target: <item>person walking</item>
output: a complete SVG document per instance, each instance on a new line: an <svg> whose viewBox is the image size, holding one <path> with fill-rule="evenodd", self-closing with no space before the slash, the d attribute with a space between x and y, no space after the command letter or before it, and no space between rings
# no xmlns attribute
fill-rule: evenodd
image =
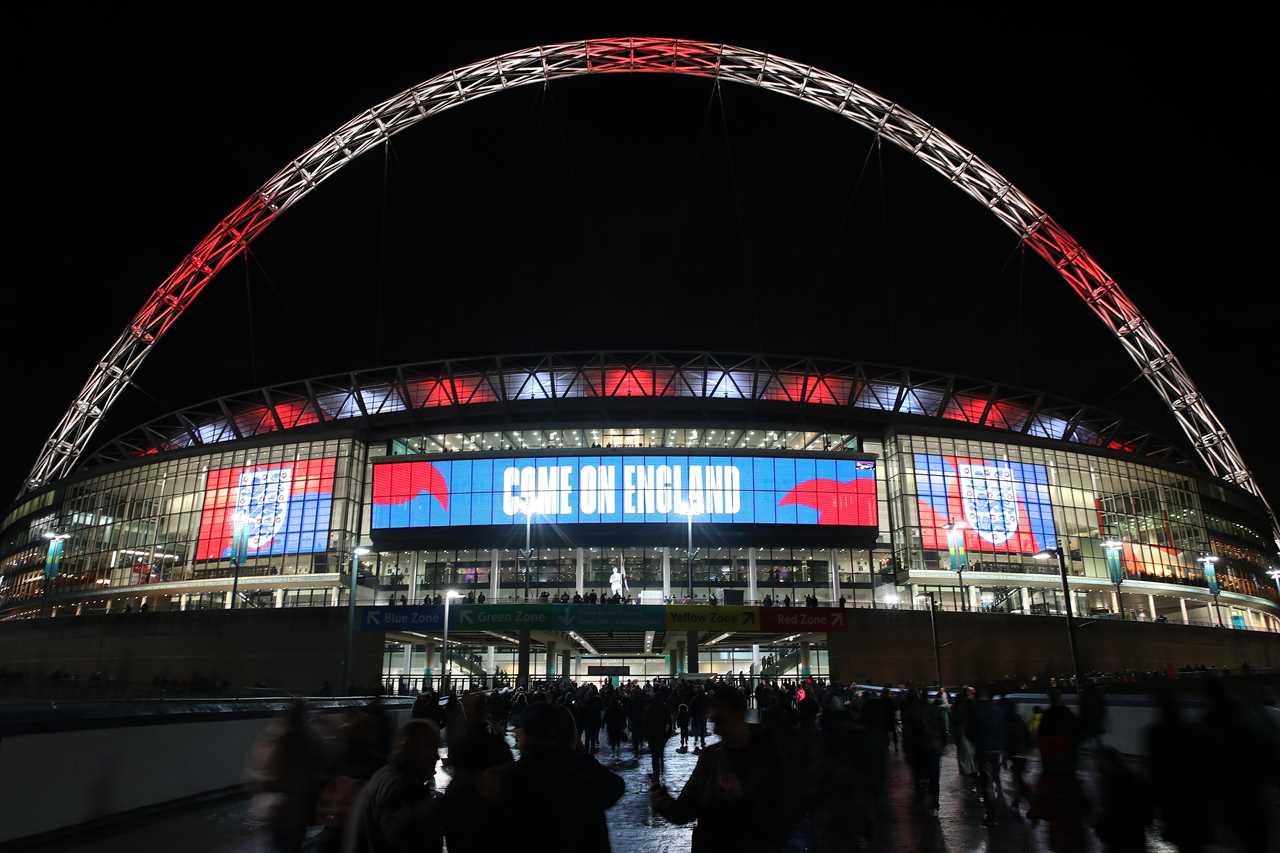
<svg viewBox="0 0 1280 853"><path fill-rule="evenodd" d="M970 694L970 688L962 686L958 692L956 700L951 706L950 713L951 732L955 743L957 764L960 775L964 777L970 790L977 791L976 778L978 774L973 745L967 734L972 728L973 701Z"/></svg>
<svg viewBox="0 0 1280 853"><path fill-rule="evenodd" d="M492 727L486 711L486 694L478 692L465 695L461 701L462 715L450 725L448 732L451 780L443 798L443 829L450 853L483 853L488 850L489 838L486 829L486 819L489 809L481 792L480 779L486 770L512 763L514 759L505 738Z"/></svg>
<svg viewBox="0 0 1280 853"><path fill-rule="evenodd" d="M912 738L912 747L916 754L920 775L926 788L925 805L930 814L937 817L940 805L940 775L941 759L948 737L947 718L940 695L931 701L922 697L914 704L918 718Z"/></svg>
<svg viewBox="0 0 1280 853"><path fill-rule="evenodd" d="M1020 806L1024 803L1030 804L1030 796L1025 774L1028 754L1031 748L1031 738L1027 724L1021 717L1012 701L1006 696L999 702L1003 711L1005 739L1004 749L1010 771L1012 786L1012 797L1008 804L1010 812L1015 819L1021 819Z"/></svg>
<svg viewBox="0 0 1280 853"><path fill-rule="evenodd" d="M627 715L621 699L615 691L605 711L605 722L607 737L614 761L620 760L621 749L625 739L627 720Z"/></svg>
<svg viewBox="0 0 1280 853"><path fill-rule="evenodd" d="M622 779L576 748L577 734L573 716L565 706L551 703L532 704L515 736L521 756L515 763L486 772L485 787L503 818L503 827L491 841L490 850L518 850L525 853L607 853L610 847L605 811L619 800L626 789ZM567 806L573 809L571 814L563 814Z"/></svg>
<svg viewBox="0 0 1280 853"><path fill-rule="evenodd" d="M310 728L305 702L299 700L290 704L284 716L268 724L250 754L246 776L255 791L250 807L250 815L266 827L273 849L282 853L294 853L301 850L308 825L312 822L321 790L326 780L321 744Z"/></svg>
<svg viewBox="0 0 1280 853"><path fill-rule="evenodd" d="M602 723L604 710L602 701L594 685L589 685L587 695L582 704L582 716L585 735L585 748L589 753L594 754L599 751L599 733Z"/></svg>
<svg viewBox="0 0 1280 853"><path fill-rule="evenodd" d="M788 832L792 829L789 821L777 819L778 804L787 798L779 783L785 773L781 752L769 733L753 731L746 721L747 700L735 687L719 686L710 703L710 713L721 740L702 751L696 766L678 796L673 797L662 783L655 780L650 789L650 802L655 812L675 824L682 825L697 821L692 838L692 853L764 853L783 849Z"/></svg>
<svg viewBox="0 0 1280 853"><path fill-rule="evenodd" d="M1060 691L1055 688L1050 690L1050 708L1044 712L1038 727L1038 742L1042 768L1029 817L1032 821L1042 819L1048 821L1050 848L1056 851L1072 851L1084 849L1086 842L1084 819L1088 809L1088 804L1077 774L1081 726L1078 718L1062 701Z"/></svg>
<svg viewBox="0 0 1280 853"><path fill-rule="evenodd" d="M690 721L691 717L688 705L681 703L676 712L676 722L680 735L680 745L677 751L681 753L688 753L688 748Z"/></svg>
<svg viewBox="0 0 1280 853"><path fill-rule="evenodd" d="M389 762L375 773L356 798L346 828L343 847L344 853L396 853L400 851L422 851L437 853L442 850L443 835L439 799L433 789L433 781L441 740L439 729L432 721L415 718L406 723L397 734Z"/></svg>
<svg viewBox="0 0 1280 853"><path fill-rule="evenodd" d="M672 733L672 723L670 709L661 695L657 695L650 700L645 710L643 723L645 738L650 751L652 766L652 777L661 781L664 768L665 746Z"/></svg>
<svg viewBox="0 0 1280 853"><path fill-rule="evenodd" d="M697 687L693 697L689 704L693 732L694 754L700 754L702 750L706 748L707 720L707 696L701 687Z"/></svg>
<svg viewBox="0 0 1280 853"><path fill-rule="evenodd" d="M1160 820L1163 838L1176 847L1179 853L1200 853L1214 840L1216 815L1206 816L1203 781L1213 775L1209 733L1198 723L1186 719L1182 713L1177 696L1171 688L1162 688L1154 697L1158 715L1156 722L1149 727L1145 735L1155 814Z"/></svg>
<svg viewBox="0 0 1280 853"><path fill-rule="evenodd" d="M1003 801L1003 788L1000 770L1002 755L1006 740L1004 712L992 699L989 689L984 687L979 691L977 701L972 705L967 736L974 746L976 762L979 773L979 787L984 807L983 826L994 827L998 819L996 804Z"/></svg>

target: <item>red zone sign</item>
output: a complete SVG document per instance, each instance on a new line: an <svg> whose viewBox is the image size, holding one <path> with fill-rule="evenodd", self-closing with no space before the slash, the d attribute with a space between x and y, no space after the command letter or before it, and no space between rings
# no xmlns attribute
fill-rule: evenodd
<svg viewBox="0 0 1280 853"><path fill-rule="evenodd" d="M787 608L773 607L759 608L760 618L760 630L767 632L843 632L848 630L849 620L849 611L841 608Z"/></svg>

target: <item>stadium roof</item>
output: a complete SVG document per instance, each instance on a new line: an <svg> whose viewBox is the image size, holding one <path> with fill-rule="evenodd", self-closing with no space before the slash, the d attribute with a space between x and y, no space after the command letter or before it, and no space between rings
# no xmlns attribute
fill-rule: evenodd
<svg viewBox="0 0 1280 853"><path fill-rule="evenodd" d="M600 351L541 353L440 360L317 377L223 396L158 417L105 443L90 456L90 468L163 452L207 447L340 421L381 419L388 415L486 405L515 415L526 402L615 398L734 400L754 402L764 409L773 404L820 407L828 415L843 407L852 414L872 412L949 424L960 424L1125 453L1169 463L1193 464L1186 450L1107 411L1038 391L944 373L860 362L791 356L677 351Z"/></svg>

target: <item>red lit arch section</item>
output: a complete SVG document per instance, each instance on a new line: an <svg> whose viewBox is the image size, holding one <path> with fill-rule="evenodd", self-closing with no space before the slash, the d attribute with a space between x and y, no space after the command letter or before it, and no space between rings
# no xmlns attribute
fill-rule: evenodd
<svg viewBox="0 0 1280 853"><path fill-rule="evenodd" d="M520 86L580 75L646 72L704 77L744 84L796 98L846 118L912 154L985 207L1051 265L1113 334L1166 404L1210 472L1265 499L1233 441L1173 353L1116 283L1064 228L984 161L914 113L846 79L806 64L744 48L706 42L657 38L604 38L541 46L505 54L442 73L366 110L298 156L217 224L153 293L97 365L43 448L24 486L24 492L65 476L74 466L100 422L152 348L219 271L231 261L277 217L358 156L429 117L471 100Z"/></svg>

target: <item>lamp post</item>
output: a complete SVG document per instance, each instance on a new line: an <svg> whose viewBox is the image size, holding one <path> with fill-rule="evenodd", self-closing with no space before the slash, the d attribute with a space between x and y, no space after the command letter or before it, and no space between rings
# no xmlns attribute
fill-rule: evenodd
<svg viewBox="0 0 1280 853"><path fill-rule="evenodd" d="M1059 566L1063 593L1070 651L1076 688L1080 690L1080 669L1075 634L1075 628L1065 553L1060 545L1053 548L1045 549L1034 555L1034 559L1041 560L1048 560L1056 556Z"/></svg>
<svg viewBox="0 0 1280 853"><path fill-rule="evenodd" d="M1204 575L1213 599L1213 604L1219 627L1224 627L1219 602L1220 588L1216 576L1216 562L1220 559L1216 556L1206 553L1196 559L1202 564Z"/></svg>
<svg viewBox="0 0 1280 853"><path fill-rule="evenodd" d="M522 497L517 510L525 516L526 524L526 537L525 548L519 552L519 556L524 560L525 603L528 603L530 595L530 565L533 552L531 545L531 518L534 511L532 501L527 497Z"/></svg>
<svg viewBox="0 0 1280 853"><path fill-rule="evenodd" d="M967 561L967 555L965 551L965 537L964 530L969 526L963 519L957 519L945 525L947 532L948 549L951 568L957 572L960 592L962 610L968 611L967 599L963 584L963 569Z"/></svg>
<svg viewBox="0 0 1280 853"><path fill-rule="evenodd" d="M691 508L687 508L685 512L687 523L687 549L686 553L687 561L687 595L690 602L693 602L694 592L692 561L692 522L693 514Z"/></svg>
<svg viewBox="0 0 1280 853"><path fill-rule="evenodd" d="M354 643L359 558L372 552L368 547L358 546L353 549L350 573L347 620L346 652L344 666L344 685L346 689L350 689Z"/></svg>
<svg viewBox="0 0 1280 853"><path fill-rule="evenodd" d="M1123 543L1116 540L1107 540L1102 543L1106 556L1106 561L1110 578L1116 589L1116 601L1121 621L1125 619L1121 590L1121 585L1124 579L1122 560Z"/></svg>
<svg viewBox="0 0 1280 853"><path fill-rule="evenodd" d="M933 593L927 591L916 596L917 600L922 599L927 599L929 607L931 633L935 663L936 677L940 694L943 688L941 673L940 651L936 627L935 612L936 605Z"/></svg>
<svg viewBox="0 0 1280 853"><path fill-rule="evenodd" d="M444 612L442 653L444 657L444 668L443 688L448 689L451 684L451 660L449 655L448 640L450 600L461 597L461 593L454 590L446 590L444 596Z"/></svg>

